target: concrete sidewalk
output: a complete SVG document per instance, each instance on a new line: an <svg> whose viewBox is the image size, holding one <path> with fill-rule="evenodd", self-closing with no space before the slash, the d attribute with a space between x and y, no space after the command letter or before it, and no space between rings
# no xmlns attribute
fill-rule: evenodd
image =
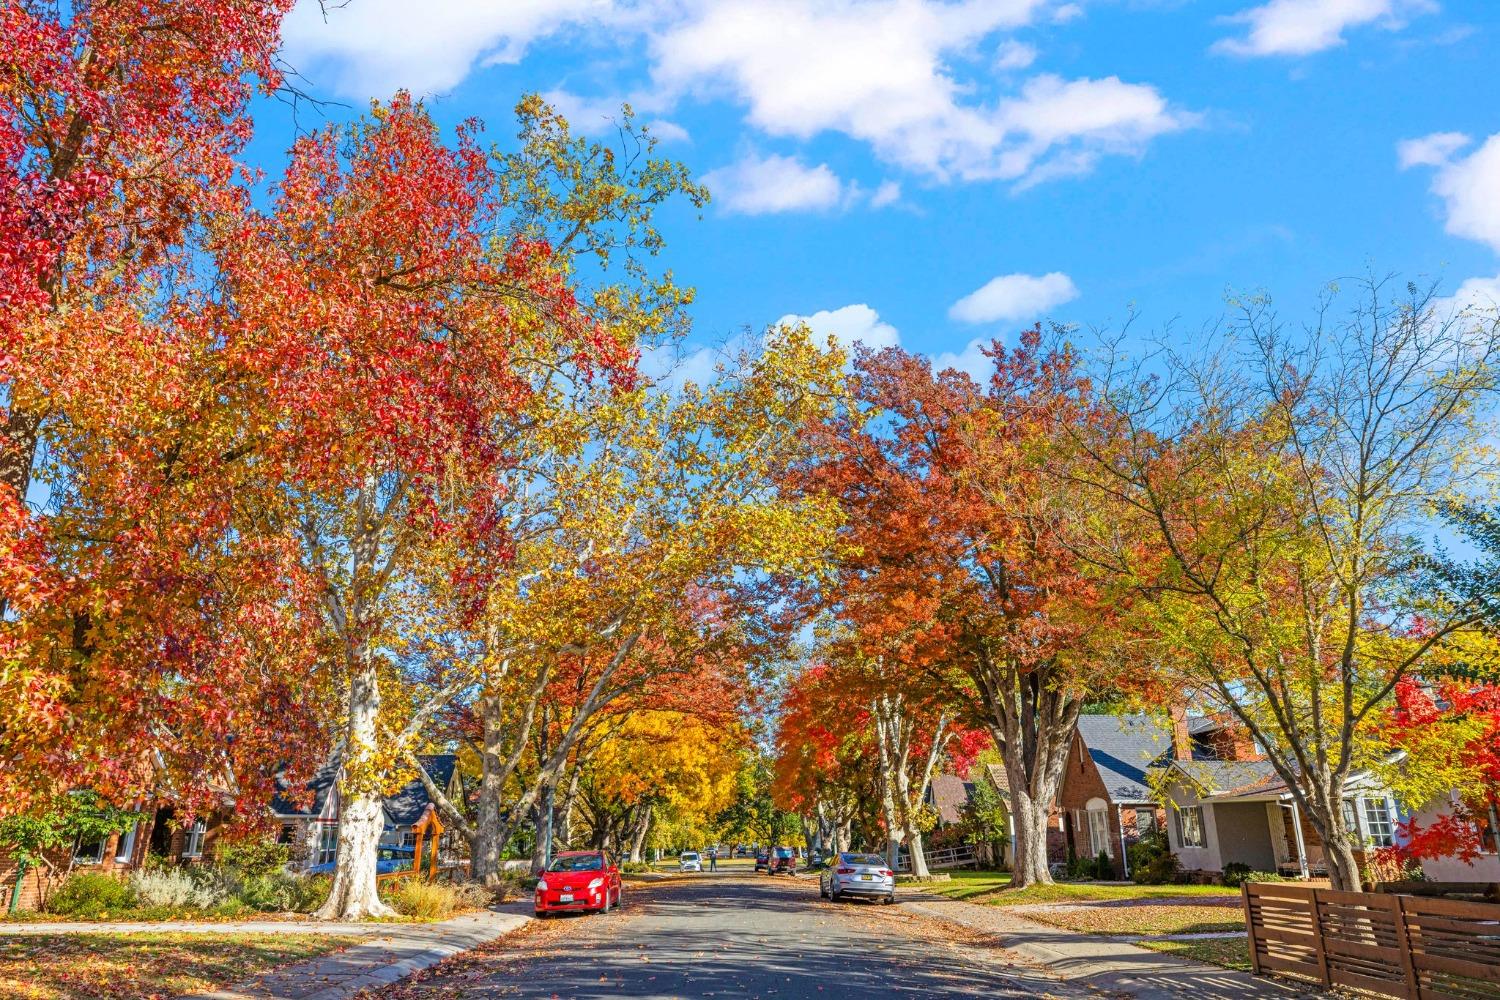
<svg viewBox="0 0 1500 1000"><path fill-rule="evenodd" d="M187 1000L342 1000L365 988L388 985L448 958L515 931L532 920L529 905L508 904L503 907L465 915L438 923L369 925L325 924L330 933L347 933L350 926L379 928L368 940L343 951L277 969L250 981L220 990L191 995Z"/></svg>
<svg viewBox="0 0 1500 1000"><path fill-rule="evenodd" d="M1299 988L1288 983L1179 958L1140 947L1109 937L1085 934L1027 920L1002 908L953 900L919 891L902 892L902 904L908 910L996 936L1003 947L1066 981L1088 985L1103 991L1148 1000L1189 997L1211 1000L1235 1000L1246 997L1273 997L1277 998L1328 997L1319 990Z"/></svg>

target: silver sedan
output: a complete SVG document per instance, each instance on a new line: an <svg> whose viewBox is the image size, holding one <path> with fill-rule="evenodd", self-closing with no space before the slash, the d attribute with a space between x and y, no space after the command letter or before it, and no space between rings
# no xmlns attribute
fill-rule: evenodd
<svg viewBox="0 0 1500 1000"><path fill-rule="evenodd" d="M894 872L887 867L885 858L877 854L841 853L820 876L820 896L837 902L849 896L879 897L883 903L889 904L895 901Z"/></svg>

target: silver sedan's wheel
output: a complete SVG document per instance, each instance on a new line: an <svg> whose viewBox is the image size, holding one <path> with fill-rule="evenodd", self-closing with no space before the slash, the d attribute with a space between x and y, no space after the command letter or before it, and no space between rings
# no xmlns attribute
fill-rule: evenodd
<svg viewBox="0 0 1500 1000"><path fill-rule="evenodd" d="M895 904L895 897L894 893L893 893L883 898L883 903L886 905Z"/></svg>

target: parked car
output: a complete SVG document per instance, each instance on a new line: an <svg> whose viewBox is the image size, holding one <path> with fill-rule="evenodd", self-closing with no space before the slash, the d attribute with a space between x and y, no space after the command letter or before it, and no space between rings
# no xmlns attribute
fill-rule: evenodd
<svg viewBox="0 0 1500 1000"><path fill-rule="evenodd" d="M880 854L840 853L832 865L824 870L820 878L820 896L836 902L847 896L879 897L886 904L895 903L894 872L886 866L886 859Z"/></svg>
<svg viewBox="0 0 1500 1000"><path fill-rule="evenodd" d="M538 882L535 894L535 915L540 919L557 912L596 911L606 913L623 905L622 885L618 868L603 851L571 851L559 853Z"/></svg>
<svg viewBox="0 0 1500 1000"><path fill-rule="evenodd" d="M778 846L771 849L768 871L771 874L795 874L797 869L797 852L795 848L786 846Z"/></svg>
<svg viewBox="0 0 1500 1000"><path fill-rule="evenodd" d="M685 851L680 854L679 859L679 870L685 872L691 871L701 873L703 870L701 857L698 852L692 851Z"/></svg>
<svg viewBox="0 0 1500 1000"><path fill-rule="evenodd" d="M380 846L377 851L376 874L383 875L409 870L412 866L414 858L414 848L399 846ZM336 860L309 867L305 872L310 875L331 874L336 870Z"/></svg>
<svg viewBox="0 0 1500 1000"><path fill-rule="evenodd" d="M770 859L770 851L766 848L758 848L755 852L754 872L769 871Z"/></svg>

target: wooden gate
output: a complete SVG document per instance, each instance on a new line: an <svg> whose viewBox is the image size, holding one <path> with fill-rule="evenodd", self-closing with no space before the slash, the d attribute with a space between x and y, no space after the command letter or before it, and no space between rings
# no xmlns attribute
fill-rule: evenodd
<svg viewBox="0 0 1500 1000"><path fill-rule="evenodd" d="M1257 974L1277 972L1309 977L1328 987L1344 986L1411 1000L1497 1000L1500 996L1500 905L1371 893L1354 893L1276 883L1246 883L1242 889L1252 967Z"/></svg>

